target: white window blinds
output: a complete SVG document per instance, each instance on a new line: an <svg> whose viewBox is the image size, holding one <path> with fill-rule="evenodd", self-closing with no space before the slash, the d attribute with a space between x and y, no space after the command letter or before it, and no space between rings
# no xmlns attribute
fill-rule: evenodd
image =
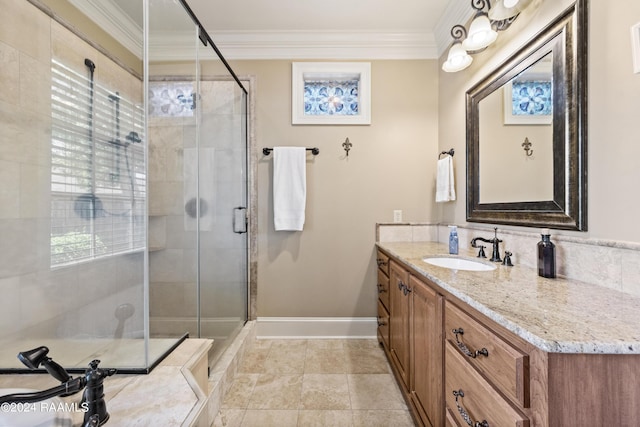
<svg viewBox="0 0 640 427"><path fill-rule="evenodd" d="M142 249L146 246L145 206L146 194L146 179L142 108L121 96L117 91L110 91L93 81L93 71L90 78L74 71L54 59L52 65L51 109L52 113L51 164L51 266L55 267Z"/></svg>

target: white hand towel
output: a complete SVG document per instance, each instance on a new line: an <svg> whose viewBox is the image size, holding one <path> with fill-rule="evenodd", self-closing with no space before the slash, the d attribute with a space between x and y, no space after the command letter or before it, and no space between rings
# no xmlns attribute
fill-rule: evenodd
<svg viewBox="0 0 640 427"><path fill-rule="evenodd" d="M305 220L306 188L306 149L302 147L274 147L273 153L274 157L273 182L274 212L274 223L276 231L302 231Z"/></svg>
<svg viewBox="0 0 640 427"><path fill-rule="evenodd" d="M454 174L452 158L451 156L446 156L445 158L438 160L437 166L436 189L436 202L447 202L456 200L454 180Z"/></svg>

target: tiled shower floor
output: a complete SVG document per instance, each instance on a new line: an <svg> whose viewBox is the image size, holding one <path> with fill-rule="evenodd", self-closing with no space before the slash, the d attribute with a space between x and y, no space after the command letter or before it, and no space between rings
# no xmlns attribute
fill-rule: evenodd
<svg viewBox="0 0 640 427"><path fill-rule="evenodd" d="M414 425L394 378L382 349L376 340L353 339L349 340L256 340L245 355L229 391L214 422L215 427L278 427L299 426L304 427L353 426L408 427Z"/></svg>

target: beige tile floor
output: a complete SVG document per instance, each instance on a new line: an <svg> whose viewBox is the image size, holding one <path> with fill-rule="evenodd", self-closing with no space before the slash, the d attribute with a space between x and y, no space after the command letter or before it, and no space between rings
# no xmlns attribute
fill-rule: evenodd
<svg viewBox="0 0 640 427"><path fill-rule="evenodd" d="M394 378L382 349L376 340L353 339L349 340L318 339L314 340L256 340L251 349L247 352L231 387L214 422L213 427L287 427L291 426L312 427L344 426L391 427L409 427L414 425Z"/></svg>

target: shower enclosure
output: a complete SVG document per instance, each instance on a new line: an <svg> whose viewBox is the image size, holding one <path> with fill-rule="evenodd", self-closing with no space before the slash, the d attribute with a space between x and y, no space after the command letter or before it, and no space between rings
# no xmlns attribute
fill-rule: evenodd
<svg viewBox="0 0 640 427"><path fill-rule="evenodd" d="M51 357L71 372L84 370L92 359L100 358L102 367L116 367L121 372L146 373L186 337L214 338L212 362L247 320L248 312L248 129L247 90L222 57L185 2L157 0L102 0L98 3L81 0L0 0L5 19L0 34L0 177L0 325L0 374L27 370L15 357L18 352L45 345ZM204 62L216 73L205 76L200 71ZM20 37L28 29L30 37Z"/></svg>
<svg viewBox="0 0 640 427"><path fill-rule="evenodd" d="M149 42L149 105L150 201L149 205L151 250L149 255L150 297L150 332L153 337L179 336L187 331L190 336L214 338L214 359L225 348L226 344L244 324L247 318L248 248L247 217L247 93L242 83L229 68L227 76L206 76L201 73L202 62L217 61L220 70L227 63L215 57L210 38L193 24L196 19L186 5L187 15L182 10L182 5L164 3L162 8L150 9ZM167 62L166 33L178 33L193 49L181 49L184 60Z"/></svg>

